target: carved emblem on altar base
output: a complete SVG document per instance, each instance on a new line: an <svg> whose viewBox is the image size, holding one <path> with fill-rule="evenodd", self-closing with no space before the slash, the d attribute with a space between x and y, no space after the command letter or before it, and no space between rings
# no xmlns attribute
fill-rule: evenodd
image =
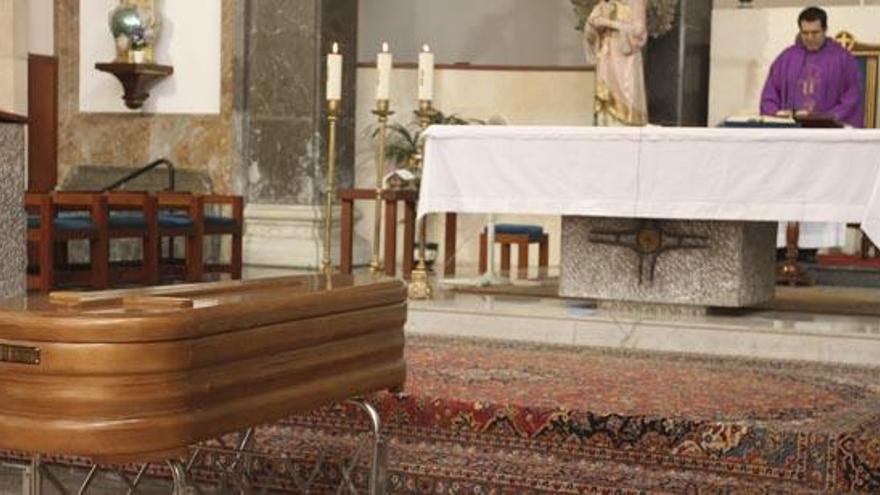
<svg viewBox="0 0 880 495"><path fill-rule="evenodd" d="M624 230L594 230L590 232L589 241L593 243L625 247L634 251L639 256L638 272L639 284L648 283L653 283L656 264L659 256L668 251L682 249L704 249L708 247L708 236L690 235L672 232L660 226L653 220L639 220L635 228Z"/></svg>

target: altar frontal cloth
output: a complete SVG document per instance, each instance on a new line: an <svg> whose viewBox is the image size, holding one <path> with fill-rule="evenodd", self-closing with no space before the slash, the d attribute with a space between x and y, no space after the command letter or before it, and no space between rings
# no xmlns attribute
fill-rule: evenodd
<svg viewBox="0 0 880 495"><path fill-rule="evenodd" d="M431 126L426 132L426 147L418 216L436 212L495 213L707 220L857 222L873 241L880 242L880 131L856 129L760 129L643 127L633 128L498 126Z"/></svg>

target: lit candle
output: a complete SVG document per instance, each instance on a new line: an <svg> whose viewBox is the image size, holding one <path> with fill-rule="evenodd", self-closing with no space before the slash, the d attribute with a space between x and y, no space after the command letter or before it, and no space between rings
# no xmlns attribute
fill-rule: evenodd
<svg viewBox="0 0 880 495"><path fill-rule="evenodd" d="M327 71L326 94L327 100L341 100L342 70L342 56L339 52L338 43L334 42L332 48L332 53L327 55Z"/></svg>
<svg viewBox="0 0 880 495"><path fill-rule="evenodd" d="M382 52L377 54L377 75L376 100L388 100L390 96L390 82L392 67L392 55L389 51L389 46L387 42L382 42Z"/></svg>
<svg viewBox="0 0 880 495"><path fill-rule="evenodd" d="M434 54L430 52L429 45L423 45L422 51L419 55L418 76L418 100L433 100L433 95L434 60Z"/></svg>

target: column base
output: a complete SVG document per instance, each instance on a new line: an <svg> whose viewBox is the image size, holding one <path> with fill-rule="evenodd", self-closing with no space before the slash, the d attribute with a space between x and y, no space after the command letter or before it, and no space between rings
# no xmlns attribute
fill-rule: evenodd
<svg viewBox="0 0 880 495"><path fill-rule="evenodd" d="M243 260L245 265L250 266L314 269L320 268L324 250L324 210L323 206L263 204L252 203L246 206L244 214L246 229L244 237ZM331 234L331 259L334 267L339 266L340 220L341 207L334 206ZM371 252L369 243L364 239L356 237L354 241L354 263L358 266L369 264Z"/></svg>

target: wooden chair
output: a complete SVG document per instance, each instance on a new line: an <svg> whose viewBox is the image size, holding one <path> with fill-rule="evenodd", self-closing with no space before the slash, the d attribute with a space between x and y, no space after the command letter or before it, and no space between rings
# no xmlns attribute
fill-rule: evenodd
<svg viewBox="0 0 880 495"><path fill-rule="evenodd" d="M87 193L57 192L52 194L26 193L25 204L28 215L27 240L36 263L28 267L28 288L47 292L62 284L68 283L86 285L96 289L106 288L108 284L109 243L107 235L107 214L104 196L99 193ZM67 260L67 242L82 239L89 240L89 262L87 271L78 270Z"/></svg>
<svg viewBox="0 0 880 495"><path fill-rule="evenodd" d="M202 196L189 193L171 192L158 192L156 196L158 204L158 225L159 247L161 253L163 238L168 238L168 256L163 258L160 254L159 268L160 276L182 277L189 282L196 282L201 281L203 272L203 231L204 225ZM174 255L174 240L177 236L185 238L185 245L183 262L181 267L181 260Z"/></svg>
<svg viewBox="0 0 880 495"><path fill-rule="evenodd" d="M229 263L219 263L203 264L203 273L229 273L233 279L240 279L242 272L243 201L242 196L204 195L202 199L204 224L203 229L203 236L231 236L231 250ZM221 214L212 210L227 207L231 210L229 215Z"/></svg>
<svg viewBox="0 0 880 495"><path fill-rule="evenodd" d="M525 276L528 270L529 248L530 243L539 243L539 268L542 274L546 273L549 262L549 237L540 226L507 224L496 224L495 229L495 243L501 244L501 272L509 272L511 263L511 245L515 243L518 247L518 271L521 276ZM487 269L488 248L485 228L480 237L479 273L485 273Z"/></svg>
<svg viewBox="0 0 880 495"><path fill-rule="evenodd" d="M139 264L132 266L128 263L110 263L109 274L111 283L123 282L130 283L140 283L144 285L155 285L159 283L159 244L157 202L156 197L145 192L104 192L108 213L108 239L135 238L141 240L142 258Z"/></svg>

